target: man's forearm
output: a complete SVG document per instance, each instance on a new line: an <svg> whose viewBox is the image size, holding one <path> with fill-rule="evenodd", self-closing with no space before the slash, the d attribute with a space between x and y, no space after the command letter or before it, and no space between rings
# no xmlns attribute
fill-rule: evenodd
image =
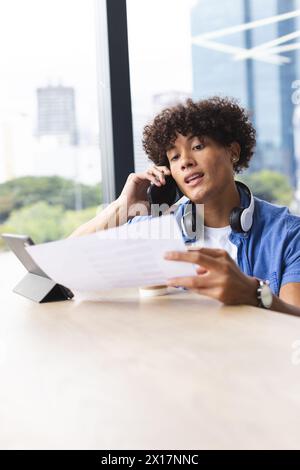
<svg viewBox="0 0 300 470"><path fill-rule="evenodd" d="M121 225L127 222L128 218L127 207L124 200L122 198L118 198L103 210L95 217L89 221L77 228L69 237L73 237L91 234L92 233Z"/></svg>
<svg viewBox="0 0 300 470"><path fill-rule="evenodd" d="M273 295L273 301L271 306L270 309L277 312L290 314L296 316L300 316L300 307L291 304L284 301L277 296Z"/></svg>
<svg viewBox="0 0 300 470"><path fill-rule="evenodd" d="M247 282L244 289L240 289L239 294L239 299L241 304L250 305L254 307L258 306L257 292L258 282L255 277L248 276ZM300 307L299 307L288 302L273 294L273 301L270 310L273 310L274 312L287 313L291 315L300 316Z"/></svg>
<svg viewBox="0 0 300 470"><path fill-rule="evenodd" d="M273 294L273 300L270 309L277 312L291 314L291 315L300 316L300 307L287 302L283 300L279 297ZM256 278L249 278L250 282L249 287L247 287L248 297L249 298L242 302L253 306L258 306L257 296L256 292L258 284ZM252 287L250 286L252 282Z"/></svg>

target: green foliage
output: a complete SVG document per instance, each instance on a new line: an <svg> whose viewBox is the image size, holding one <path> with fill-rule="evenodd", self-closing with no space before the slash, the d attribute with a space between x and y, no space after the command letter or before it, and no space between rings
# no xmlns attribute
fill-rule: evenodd
<svg viewBox="0 0 300 470"><path fill-rule="evenodd" d="M14 210L4 225L13 229L13 233L25 234L29 235L38 243L58 239L61 235L61 226L63 219L64 211L62 206L51 206L44 202L39 202L17 210Z"/></svg>
<svg viewBox="0 0 300 470"><path fill-rule="evenodd" d="M82 184L78 184L75 191L75 182L58 176L42 177L37 177L27 176L19 178L0 184L0 222L5 221L13 210L32 205L38 202L43 201L50 205L57 206L61 206L66 210L70 210L75 209L75 195L76 191L81 194L82 208L96 206L101 203L102 196L100 183L94 186L90 186Z"/></svg>
<svg viewBox="0 0 300 470"><path fill-rule="evenodd" d="M35 243L41 243L60 239L69 236L78 226L94 217L97 212L97 207L92 207L78 211L65 211L63 207L59 205L51 205L44 202L38 202L36 203L13 211L4 224L0 225L0 233L12 233L29 235L33 239ZM5 248L4 243L0 239L0 249Z"/></svg>
<svg viewBox="0 0 300 470"><path fill-rule="evenodd" d="M80 185L83 209L79 211L74 210L75 200L74 182L60 177L24 177L13 180L0 185L0 223L0 233L6 232L20 234L28 234L37 244L67 237L79 226L92 218L97 214L101 200L101 190L100 185L92 186ZM237 178L246 183L257 197L276 204L290 205L293 194L287 178L279 173L267 170L245 175ZM4 249L4 243L0 240L0 249Z"/></svg>
<svg viewBox="0 0 300 470"><path fill-rule="evenodd" d="M293 192L287 177L279 173L273 171L267 170L263 170L255 173L251 173L241 176L243 177L239 176L238 179L248 185L251 189L254 195L269 202L281 205L290 206L293 196Z"/></svg>
<svg viewBox="0 0 300 470"><path fill-rule="evenodd" d="M100 212L101 206L97 207L91 207L78 211L65 211L64 216L62 223L62 237L66 237L70 235L74 230L84 223L93 218Z"/></svg>
<svg viewBox="0 0 300 470"><path fill-rule="evenodd" d="M97 207L101 202L102 197L100 183L94 186L90 186L82 184L77 184L73 181L58 176L42 177L27 176L8 181L0 185L0 225L0 233L4 232L29 235L36 243L40 243L64 238L80 225L96 215ZM83 210L75 211L75 197L76 191L80 196ZM0 240L0 249L4 249L4 243Z"/></svg>

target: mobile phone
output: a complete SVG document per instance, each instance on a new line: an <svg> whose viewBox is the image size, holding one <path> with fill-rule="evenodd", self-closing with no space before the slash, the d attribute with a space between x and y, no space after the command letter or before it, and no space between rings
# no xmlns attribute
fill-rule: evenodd
<svg viewBox="0 0 300 470"><path fill-rule="evenodd" d="M178 201L183 195L183 194L178 187L173 177L169 175L165 175L165 179L166 183L160 186L156 186L155 184L151 183L147 191L148 200L150 204L168 204L170 207Z"/></svg>

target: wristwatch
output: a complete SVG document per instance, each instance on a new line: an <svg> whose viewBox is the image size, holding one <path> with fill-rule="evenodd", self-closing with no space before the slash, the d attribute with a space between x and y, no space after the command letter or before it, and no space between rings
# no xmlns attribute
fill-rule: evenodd
<svg viewBox="0 0 300 470"><path fill-rule="evenodd" d="M273 300L273 294L271 289L269 285L269 281L257 279L259 285L256 292L257 292L258 306L259 307L263 308L268 309L271 307Z"/></svg>

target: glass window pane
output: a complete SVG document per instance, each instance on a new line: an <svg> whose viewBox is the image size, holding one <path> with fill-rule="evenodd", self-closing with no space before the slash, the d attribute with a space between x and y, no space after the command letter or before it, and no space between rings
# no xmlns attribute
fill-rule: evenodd
<svg viewBox="0 0 300 470"><path fill-rule="evenodd" d="M160 108L177 103L189 96L196 100L215 95L224 95L237 98L250 112L257 131L257 146L256 153L244 177L252 182L254 192L272 201L291 205L292 210L299 211L300 179L299 175L300 159L300 100L299 96L300 0L189 0L153 0L149 1L127 0L128 10L129 45L136 171L144 169L148 164L142 149L141 140L143 126Z"/></svg>
<svg viewBox="0 0 300 470"><path fill-rule="evenodd" d="M96 207L101 203L101 174L98 129L94 2L82 0L44 0L40 2L35 0L11 0L0 3L0 49L1 71L0 104L0 232L5 231L28 234L37 242L52 240L66 236L81 223L95 215Z"/></svg>

